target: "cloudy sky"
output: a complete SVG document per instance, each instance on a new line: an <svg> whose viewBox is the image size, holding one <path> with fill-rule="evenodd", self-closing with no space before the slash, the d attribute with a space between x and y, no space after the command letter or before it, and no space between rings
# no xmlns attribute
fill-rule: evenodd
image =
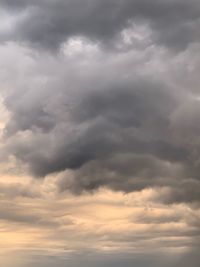
<svg viewBox="0 0 200 267"><path fill-rule="evenodd" d="M200 91L199 85L200 61L200 0L10 0L0 0L0 210L0 262L3 267L186 267L198 267L200 260Z"/></svg>

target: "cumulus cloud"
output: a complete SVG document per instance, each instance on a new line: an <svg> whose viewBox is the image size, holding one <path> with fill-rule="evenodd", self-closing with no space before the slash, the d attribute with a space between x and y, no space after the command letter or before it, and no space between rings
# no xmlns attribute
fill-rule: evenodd
<svg viewBox="0 0 200 267"><path fill-rule="evenodd" d="M198 0L171 0L167 1L155 0L126 0L122 1L106 0L6 1L0 0L2 23L0 27L0 108L2 112L0 119L0 197L2 201L0 208L0 226L6 233L0 232L0 240L4 240L7 247L24 247L31 244L30 251L47 249L48 253L53 248L62 254L54 257L63 266L63 254L70 250L68 264L77 267L77 256L90 255L90 266L102 266L102 256L109 252L104 265L115 266L117 262L124 266L183 266L190 261L192 267L198 262L197 250L199 246L200 165L199 86L200 59L199 54L200 5ZM40 264L51 266L51 261L42 253ZM160 254L169 256L168 259L160 261Z"/></svg>
<svg viewBox="0 0 200 267"><path fill-rule="evenodd" d="M5 126L3 136L2 157L12 155L29 169L35 177L42 177L55 173L64 172L58 183L61 191L68 190L78 193L97 189L102 186L106 186L114 190L120 190L128 192L145 188L159 186L174 187L175 193L179 194L176 190L182 183L184 193L182 197L170 197L176 201L198 201L199 179L198 172L199 168L198 159L199 152L198 143L198 98L191 88L186 89L178 86L170 67L179 59L168 59L169 54L158 49L150 48L143 53L132 51L108 55L97 46L94 51L91 43L90 49L83 39L78 39L74 44L75 48L69 46L57 56L53 57L30 51L29 61L24 57L24 62L30 62L27 72L27 63L22 67L27 77L25 81L18 77L14 78L15 89L12 83L8 84L10 90L5 92L4 104L11 114ZM197 193L190 197L192 190L187 189L188 182L192 188L197 188ZM154 67L160 74L156 78ZM163 65L162 60L167 60L163 71ZM79 40L79 51L76 46ZM183 53L182 60L187 56ZM72 172L68 178L68 171Z"/></svg>
<svg viewBox="0 0 200 267"><path fill-rule="evenodd" d="M41 46L45 48L54 48L58 46L67 39L74 36L85 36L98 42L109 43L125 28L129 26L131 22L143 21L145 23L149 24L153 31L153 38L159 43L176 50L182 50L189 44L194 41L198 41L199 25L199 16L200 8L198 0L186 1L177 0L173 1L148 1L144 0L140 1L134 0L116 1L84 0L84 2L79 0L55 1L44 1L15 1L15 4L11 1L1 1L0 5L13 14L21 12L21 16L13 28L8 33L4 33L1 39L6 40L15 40L28 42L32 44Z"/></svg>

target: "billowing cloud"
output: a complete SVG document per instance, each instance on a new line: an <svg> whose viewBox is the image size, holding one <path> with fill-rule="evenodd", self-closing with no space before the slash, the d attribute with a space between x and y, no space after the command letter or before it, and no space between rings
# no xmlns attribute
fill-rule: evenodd
<svg viewBox="0 0 200 267"><path fill-rule="evenodd" d="M3 157L12 155L36 177L42 177L55 173L63 172L62 177L58 183L61 191L70 190L76 193L97 189L102 186L126 192L143 189L147 187L172 187L173 194L181 195L178 191L180 183L185 189L182 197L171 197L171 201L199 201L199 179L198 172L199 168L198 159L199 155L198 140L198 98L192 88L186 91L174 78L170 68L174 64L173 59L167 59L169 53L160 51L157 56L157 49L150 48L144 53L132 51L125 53L104 54L99 47L93 47L81 39L74 40L74 47L68 44L62 53L63 59L58 55L53 59L49 55L35 54L36 59L30 57L28 71L23 67L27 77L24 82L16 76L16 88L11 89L9 93L5 92L4 104L11 114L5 126L3 136L4 144L2 148ZM159 77L155 77L154 68L148 68L156 64L155 69L160 71ZM159 57L166 61L165 70L160 72L163 67ZM197 193L193 194L187 187L197 188ZM147 59L149 65L144 66ZM184 60L185 54L180 58Z"/></svg>
<svg viewBox="0 0 200 267"><path fill-rule="evenodd" d="M198 252L200 241L199 209L200 205L200 107L199 80L200 62L199 51L200 5L198 0L187 1L183 0L126 0L122 1L106 0L0 1L0 14L2 21L0 27L0 170L0 241L4 250L0 253L0 260L7 266L14 266L8 255L17 255L15 263L21 266L50 266L55 263L59 266L131 266L135 265L143 267L150 266L172 267L187 266L196 267L199 261Z"/></svg>
<svg viewBox="0 0 200 267"><path fill-rule="evenodd" d="M7 9L12 13L21 15L11 30L3 34L1 39L10 40L26 41L30 43L48 48L58 47L61 43L73 36L85 36L99 42L109 42L119 34L123 30L131 24L139 21L149 25L153 32L153 39L162 44L178 50L184 49L190 43L198 40L199 30L199 16L200 8L198 0L186 1L177 0L173 1L148 1L144 0L140 1L134 0L116 1L84 0L84 2L79 0L55 1L43 1L15 1L15 4L11 1L0 1L1 7Z"/></svg>

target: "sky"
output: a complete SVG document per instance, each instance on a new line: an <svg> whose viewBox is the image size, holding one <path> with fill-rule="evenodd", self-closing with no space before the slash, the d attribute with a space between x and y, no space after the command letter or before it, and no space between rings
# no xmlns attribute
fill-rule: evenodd
<svg viewBox="0 0 200 267"><path fill-rule="evenodd" d="M0 262L3 267L129 267L199 267L200 258L200 91L199 84L200 62L200 0L194 0L0 0L0 210Z"/></svg>

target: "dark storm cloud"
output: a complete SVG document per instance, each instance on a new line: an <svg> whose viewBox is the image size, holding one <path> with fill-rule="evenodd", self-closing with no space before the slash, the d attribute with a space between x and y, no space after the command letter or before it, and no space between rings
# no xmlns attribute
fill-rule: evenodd
<svg viewBox="0 0 200 267"><path fill-rule="evenodd" d="M20 9L22 13L25 9L27 13L22 19L18 21L13 29L0 38L2 39L23 41L46 48L57 48L62 42L71 37L78 36L84 36L101 43L112 43L112 39L114 38L133 21L143 23L147 23L153 31L152 38L159 44L163 44L174 49L179 50L185 49L188 44L198 40L199 32L199 24L200 6L198 0L186 1L177 0L173 1L147 0L126 0L122 1L104 0L87 0L47 1L44 0L40 1L0 1L1 7L7 8L8 12L14 12Z"/></svg>
<svg viewBox="0 0 200 267"><path fill-rule="evenodd" d="M30 169L33 175L40 177L68 170L72 170L72 178L64 174L62 179L58 183L60 191L69 190L77 194L97 189L102 186L108 187L113 190L128 192L139 190L149 187L167 186L172 188L168 195L164 195L162 201L166 203L173 202L198 202L199 196L198 192L199 188L198 163L194 163L193 159L198 153L185 137L191 137L190 132L183 131L184 138L179 134L188 122L195 126L197 118L193 115L197 113L183 104L188 97L180 90L176 91L171 85L166 83L163 78L151 80L149 76L136 77L140 75L134 74L131 78L123 79L117 74L119 69L114 66L113 73L103 81L101 80L110 64L98 73L96 69L85 77L68 78L68 86L73 88L78 85L78 93L69 93L67 88L61 84L66 82L59 80L58 84L49 85L40 92L34 88L22 89L11 92L4 101L11 115L4 131L4 140L6 153L13 155ZM188 188L187 179L194 178L190 188L195 188L195 195ZM133 71L125 66L123 73L131 75ZM193 136L197 137L198 127L193 130ZM184 120L182 121L182 109L186 110ZM54 86L58 87L58 96L54 91ZM181 181L182 190L178 189ZM195 104L189 104L195 109ZM195 119L191 123L191 117ZM182 182L183 178L187 182Z"/></svg>
<svg viewBox="0 0 200 267"><path fill-rule="evenodd" d="M66 123L63 117L57 117L54 127L46 128L45 118L46 118L48 123L54 116L53 110L49 110L44 118L42 110L45 109L46 100L39 103L33 100L31 105L27 103L27 98L28 92L16 101L12 97L9 101L8 107L13 111L13 115L6 128L6 132L15 139L15 134L28 130L36 133L38 138L31 140L27 134L27 142L21 141L12 143L11 149L17 157L30 164L32 170L36 175L43 176L53 172L62 171L66 169L77 169L86 163L95 160L100 160L104 158L109 158L112 154L125 153L130 153L147 154L165 160L173 162L182 162L188 155L187 149L177 146L167 139L167 134L169 123L169 116L178 101L174 98L172 93L164 88L162 90L162 84L154 82L141 80L131 84L132 88L126 88L127 84L121 84L121 88L116 88L103 90L100 88L94 92L86 92L82 99L75 104L68 115L70 126ZM45 128L47 135L43 134ZM68 127L72 128L71 133ZM33 149L38 146L38 150ZM114 84L110 86L119 86ZM59 109L59 101L57 107Z"/></svg>
<svg viewBox="0 0 200 267"><path fill-rule="evenodd" d="M194 92L192 79L197 80L199 66L189 61L190 57L197 60L198 55L193 43L198 41L199 5L199 1L111 1L91 1L71 0L67 1L0 1L3 8L12 16L17 15L16 24L6 32L7 40L24 41L45 48L59 47L66 40L79 35L71 47L69 43L57 54L29 48L31 63L20 72L13 76L14 84L4 86L10 90L4 90L4 103L10 115L4 130L1 158L13 156L36 177L42 177L52 174L63 172L63 177L58 181L59 191L68 190L77 193L95 190L102 186L115 190L130 192L150 187L165 187L170 189L161 201L166 203L191 202L199 202L200 141L199 136L199 100ZM131 20L136 22L132 34L138 35L143 49L117 51L112 45L118 46L121 41L117 38L122 30L129 27L131 36ZM143 26L150 36L150 44L142 39L144 32L133 32ZM94 41L111 45L109 50L103 49L101 45L94 48ZM161 43L174 51L173 58L171 53L160 48ZM76 53L77 39L80 52ZM186 48L181 54L176 52ZM22 56L22 62L28 60Z"/></svg>
<svg viewBox="0 0 200 267"><path fill-rule="evenodd" d="M0 14L2 21L0 27L0 170L2 174L0 185L0 217L3 240L8 248L12 250L12 245L27 249L24 253L18 255L21 261L18 265L15 256L11 257L11 261L3 261L3 265L36 266L95 266L180 267L199 267L200 227L200 105L199 83L200 61L200 0L74 0L0 0Z"/></svg>

